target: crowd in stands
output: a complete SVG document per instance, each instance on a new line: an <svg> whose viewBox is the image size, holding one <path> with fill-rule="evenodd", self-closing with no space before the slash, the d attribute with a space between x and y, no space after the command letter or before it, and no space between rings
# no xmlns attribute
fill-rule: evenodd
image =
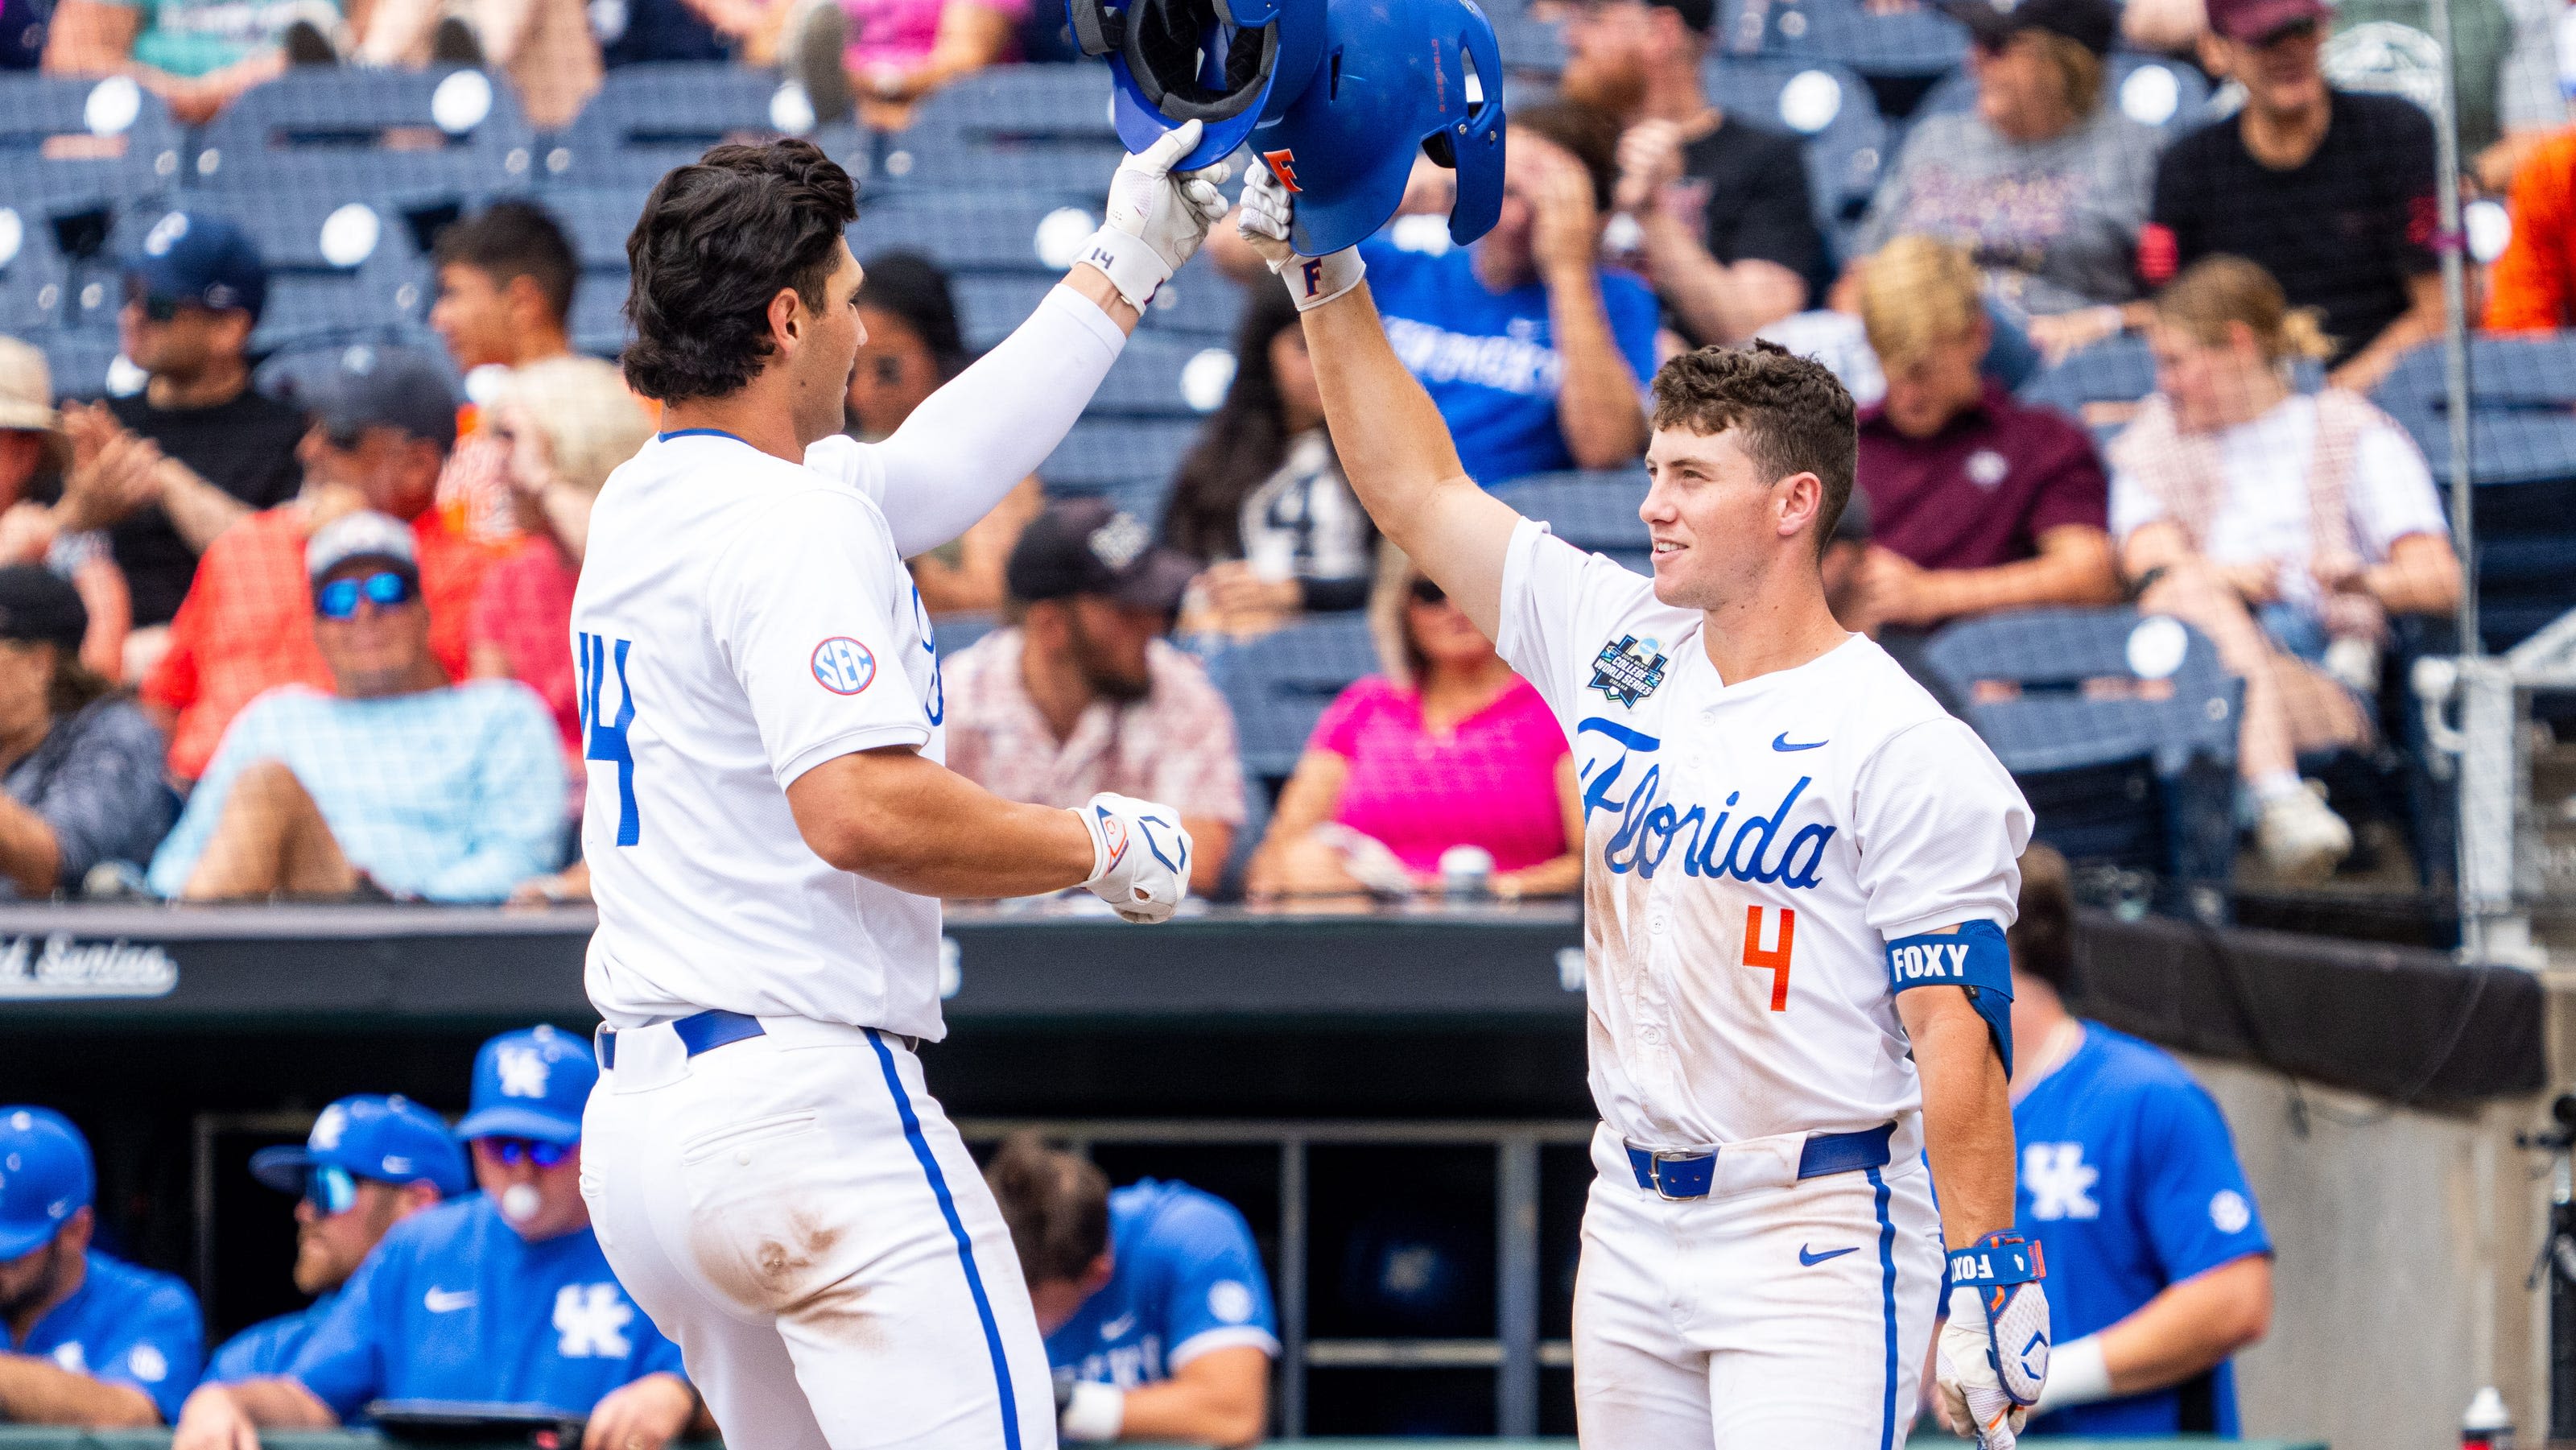
<svg viewBox="0 0 2576 1450"><path fill-rule="evenodd" d="M1634 468L1648 439L1643 384L1677 350L1770 338L1828 361L1864 405L1856 502L1826 559L1838 615L1875 637L1956 709L1975 702L1924 660L1945 626L2023 608L2135 606L2187 620L2245 683L2237 758L2262 863L2285 881L2322 880L2355 844L2301 765L2372 741L2393 618L2446 614L2464 582L2418 445L2368 398L2405 352L2443 331L2433 122L2401 83L2361 90L2329 80L2365 20L2415 24L2412 0L2331 8L2320 0L1940 1L1966 31L1971 103L1914 116L1869 197L1835 218L1796 136L1715 106L1705 85L1724 19L1713 0L1593 0L1554 13L1565 57L1556 95L1514 97L1500 223L1465 248L1396 224L1361 247L1395 349L1431 393L1479 481ZM655 426L610 361L573 350L578 255L540 197L476 208L435 235L430 323L447 356L388 343L260 364L251 347L272 278L247 232L202 198L165 215L118 264L122 354L145 378L128 396L56 402L36 351L0 338L0 874L18 894L499 902L585 895L571 832L587 782L581 682L565 636L592 497ZM1176 801L1200 839L1201 889L1281 901L1435 891L1450 847L1480 852L1492 895L1570 892L1583 821L1565 747L1483 638L1384 546L1341 475L1295 312L1227 224L1210 259L1247 286L1227 385L1146 518L1025 484L959 541L912 562L924 612L971 642L943 662L950 763L1005 795L1071 805L1098 789ZM385 0L244 6L189 0L61 0L16 63L135 77L191 123L288 65L488 64L541 128L569 119L609 64L712 57L780 67L825 119L900 127L923 96L973 70L1052 53L1047 17L1011 0ZM2543 0L2495 0L2463 17L2454 62L2472 185L2510 197L2511 240L2469 290L2490 331L2553 331L2576 321L2576 129L2542 86L2554 20ZM1248 778L1210 652L1332 617L1366 622L1383 666L1330 704L1291 773ZM880 439L972 359L948 277L923 252L873 250L858 304L868 335L847 393L848 432ZM2070 416L2017 391L2050 365L2141 340L2154 359L2153 397ZM2168 131L2129 114L2114 79L2140 53L2199 68L2226 89L2207 120ZM1425 163L1405 210L1446 211L1446 174Z"/></svg>

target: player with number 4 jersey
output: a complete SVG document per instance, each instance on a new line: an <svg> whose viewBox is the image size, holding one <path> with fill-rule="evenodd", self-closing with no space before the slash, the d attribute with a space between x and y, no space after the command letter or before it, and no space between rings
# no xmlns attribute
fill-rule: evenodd
<svg viewBox="0 0 2576 1450"><path fill-rule="evenodd" d="M1073 812L1002 801L941 764L945 705L933 633L903 561L960 535L1055 448L1110 368L1155 290L1195 249L1222 208L1212 172L1173 174L1196 126L1118 167L1100 231L1030 319L874 445L837 436L862 329L854 302L863 274L842 237L854 214L851 179L810 143L718 147L658 183L630 240L628 381L664 405L661 433L607 479L594 511L571 627L589 782L583 840L601 918L588 955L587 988L604 1021L583 1139L583 1191L618 1279L681 1349L726 1441L767 1450L1052 1446L1056 1427L1047 1360L1006 1227L956 1131L924 1089L916 1045L940 1038L940 901L1089 889L1130 921L1166 920L1187 890L1192 842L1168 807L1103 793Z"/></svg>
<svg viewBox="0 0 2576 1450"><path fill-rule="evenodd" d="M2013 1233L2009 978L2005 944L2031 812L1993 755L1870 641L1842 629L1825 605L1818 558L1851 489L1857 438L1852 400L1825 369L1770 346L1684 354L1657 373L1643 520L1654 547L1651 578L1561 543L1465 478L1443 424L1385 340L1355 250L1307 259L1290 253L1291 193L1258 168L1245 186L1240 228L1297 297L1337 451L1355 491L1389 538L1447 590L1552 705L1577 757L1585 821L1585 922L1591 1082L1601 1117L1574 1309L1575 1388L1582 1441L1599 1447L1820 1447L1884 1450L1905 1440L1946 1271L1953 1285L1938 1366L1943 1401L1988 1446L2008 1446L2046 1376L2047 1322L2039 1252ZM1923 1169L1927 1156L1943 1187L1937 1210Z"/></svg>

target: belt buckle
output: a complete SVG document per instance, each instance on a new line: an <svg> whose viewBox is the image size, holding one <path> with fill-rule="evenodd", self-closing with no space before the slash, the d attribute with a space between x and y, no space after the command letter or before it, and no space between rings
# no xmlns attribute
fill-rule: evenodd
<svg viewBox="0 0 2576 1450"><path fill-rule="evenodd" d="M1691 1197L1670 1192L1663 1186L1663 1165L1668 1160L1679 1160L1688 1158L1711 1157L1715 1155L1681 1150L1652 1150L1649 1154L1649 1179L1659 1197L1665 1201L1672 1202L1691 1201Z"/></svg>

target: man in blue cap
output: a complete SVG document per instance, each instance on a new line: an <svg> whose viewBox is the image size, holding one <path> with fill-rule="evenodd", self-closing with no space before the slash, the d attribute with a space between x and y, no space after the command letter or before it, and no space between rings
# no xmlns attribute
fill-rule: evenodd
<svg viewBox="0 0 2576 1450"><path fill-rule="evenodd" d="M0 1352L0 1421L102 1428L149 1427L172 1417L202 1363L202 1329L196 1297L179 1279L124 1263L91 1248L95 1178L89 1147L76 1128L53 1110L0 1106Z"/></svg>
<svg viewBox="0 0 2576 1450"><path fill-rule="evenodd" d="M113 559L128 577L135 629L154 632L172 620L193 579L198 559L215 537L251 512L292 499L303 478L295 450L305 427L300 409L252 389L249 339L264 305L269 273L251 241L235 224L208 212L172 211L159 218L124 264L119 329L123 354L148 377L141 392L93 407L67 407L63 423L76 451L54 519L61 532L105 529Z"/></svg>
<svg viewBox="0 0 2576 1450"><path fill-rule="evenodd" d="M339 1291L395 1223L468 1190L470 1180L464 1153L438 1115L404 1097L360 1095L333 1102L317 1119L304 1145L267 1147L253 1156L250 1170L264 1185L300 1195L294 1285L315 1300L306 1309L272 1318L235 1335L212 1355L205 1378L220 1383L283 1374L339 1297Z"/></svg>
<svg viewBox="0 0 2576 1450"><path fill-rule="evenodd" d="M455 1129L469 1144L481 1192L396 1223L355 1274L282 1375L198 1388L180 1418L173 1450L255 1450L258 1429L318 1429L345 1423L376 1401L472 1402L542 1409L587 1422L584 1443L605 1450L663 1450L696 1416L698 1399L681 1372L681 1353L633 1303L606 1264L579 1188L582 1112L599 1072L587 1040L543 1025L495 1037L477 1056L469 1114Z"/></svg>

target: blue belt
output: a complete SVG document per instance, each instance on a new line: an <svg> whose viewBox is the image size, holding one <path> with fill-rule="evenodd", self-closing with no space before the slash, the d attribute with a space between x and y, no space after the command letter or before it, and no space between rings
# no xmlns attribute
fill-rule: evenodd
<svg viewBox="0 0 2576 1450"><path fill-rule="evenodd" d="M677 1020L670 1024L690 1057L736 1042L765 1035L765 1029L755 1016L711 1008ZM600 1065L603 1069L614 1070L616 1031L603 1028L599 1034Z"/></svg>
<svg viewBox="0 0 2576 1450"><path fill-rule="evenodd" d="M1718 1152L1681 1152L1642 1149L1631 1144L1625 1149L1640 1188L1652 1190L1669 1201L1706 1198L1713 1186ZM1883 1166L1891 1160L1890 1144L1896 1124L1892 1122L1872 1129L1809 1136L1802 1147L1797 1178L1804 1179Z"/></svg>

